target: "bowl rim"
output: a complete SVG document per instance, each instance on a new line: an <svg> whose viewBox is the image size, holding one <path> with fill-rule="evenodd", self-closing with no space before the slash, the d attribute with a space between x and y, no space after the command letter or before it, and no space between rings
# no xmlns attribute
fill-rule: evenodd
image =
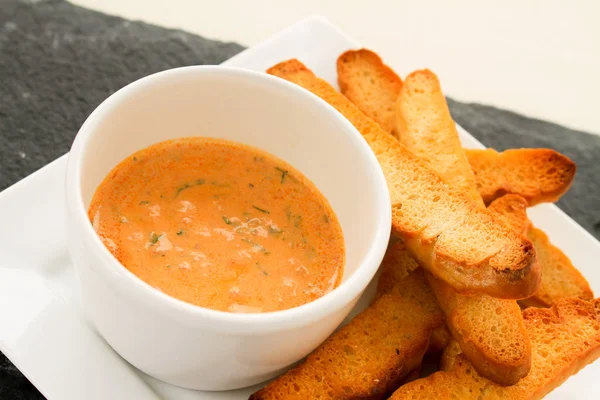
<svg viewBox="0 0 600 400"><path fill-rule="evenodd" d="M87 118L78 132L68 156L66 180L67 214L68 221L67 226L89 244L103 265L102 269L117 289L128 291L140 301L150 305L155 312L168 312L170 317L189 324L200 323L212 331L254 334L292 329L315 322L348 306L362 293L374 276L387 247L391 228L391 203L386 181L378 161L363 137L349 121L333 107L310 91L283 79L266 74L236 67L216 66L189 66L165 70L139 79L123 87L104 100ZM318 107L324 107L339 129L347 131L347 139L354 142L371 170L370 175L376 187L376 208L373 212L375 221L375 233L370 239L369 248L352 275L329 293L308 303L288 309L262 313L234 313L206 308L183 301L162 292L144 281L121 264L104 245L89 222L81 190L81 168L85 155L86 145L96 126L125 100L135 97L149 85L185 74L211 74L242 77L267 85L278 87L306 102L318 103Z"/></svg>

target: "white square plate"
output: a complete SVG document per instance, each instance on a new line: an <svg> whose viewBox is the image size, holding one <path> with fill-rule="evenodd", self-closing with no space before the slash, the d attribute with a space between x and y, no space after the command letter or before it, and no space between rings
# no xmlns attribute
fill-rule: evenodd
<svg viewBox="0 0 600 400"><path fill-rule="evenodd" d="M64 183L66 160L64 156L0 194L0 348L49 400L161 399L168 400L246 399L256 388L225 392L199 392L177 388L155 380L138 371L118 356L88 324L81 309L73 272L66 250L64 219L65 210ZM297 57L330 83L336 84L335 60L346 49L359 47L357 43L321 17L313 17L296 24L268 40L237 55L223 64L261 71L281 61ZM546 231L554 243L560 246L587 278L596 292L600 294L600 270L596 267L600 256L600 243L554 205L541 205L530 210L530 216L536 225ZM600 362L586 368L553 393L551 399L596 399L600 394ZM461 128L461 138L467 147L484 147ZM364 298L358 307L363 308L368 301Z"/></svg>

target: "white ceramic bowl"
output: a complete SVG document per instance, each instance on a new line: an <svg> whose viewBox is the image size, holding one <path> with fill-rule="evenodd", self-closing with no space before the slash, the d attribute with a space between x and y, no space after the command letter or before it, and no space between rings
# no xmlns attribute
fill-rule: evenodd
<svg viewBox="0 0 600 400"><path fill-rule="evenodd" d="M67 225L69 250L78 275L85 309L98 331L121 356L147 374L174 385L201 390L227 390L260 383L308 354L333 332L353 307L378 268L389 238L391 222L390 200L385 180L376 158L355 128L332 107L306 90L269 75L231 68L212 66L196 66L169 70L140 79L113 94L92 113L79 131L69 155L66 191L68 207ZM261 148L289 162L312 180L329 201L341 224L346 244L346 264L342 283L334 291L315 301L292 309L262 314L235 314L198 307L173 298L153 288L124 268L103 245L92 228L86 212L95 190L107 173L126 156L159 141L186 136L204 136L228 139Z"/></svg>

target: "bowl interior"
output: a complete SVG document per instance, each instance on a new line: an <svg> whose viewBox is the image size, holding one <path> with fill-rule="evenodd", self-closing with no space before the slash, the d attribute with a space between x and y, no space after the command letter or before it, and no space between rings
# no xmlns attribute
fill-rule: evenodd
<svg viewBox="0 0 600 400"><path fill-rule="evenodd" d="M389 229L388 221L389 199L378 163L359 133L336 111L304 90L265 75L218 67L188 67L153 75L126 87L106 101L86 123L80 132L83 142L80 164L81 193L86 209L97 187L110 170L125 157L156 142L179 137L200 136L228 139L261 148L288 162L308 177L328 199L338 217L344 234L346 247L346 264L343 281L348 280L356 271L367 254L378 231Z"/></svg>

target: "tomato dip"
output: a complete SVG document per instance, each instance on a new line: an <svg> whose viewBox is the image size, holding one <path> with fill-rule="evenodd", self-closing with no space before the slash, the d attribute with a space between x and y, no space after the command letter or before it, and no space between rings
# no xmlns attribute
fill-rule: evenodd
<svg viewBox="0 0 600 400"><path fill-rule="evenodd" d="M238 313L270 312L298 306L314 300L333 290L341 282L345 261L344 239L339 222L327 200L311 182L292 166L270 154L249 146L223 140L195 137L167 141L152 145L126 158L107 175L96 191L88 211L91 223L104 244L123 266L150 285L169 295L192 304L213 309Z"/></svg>

